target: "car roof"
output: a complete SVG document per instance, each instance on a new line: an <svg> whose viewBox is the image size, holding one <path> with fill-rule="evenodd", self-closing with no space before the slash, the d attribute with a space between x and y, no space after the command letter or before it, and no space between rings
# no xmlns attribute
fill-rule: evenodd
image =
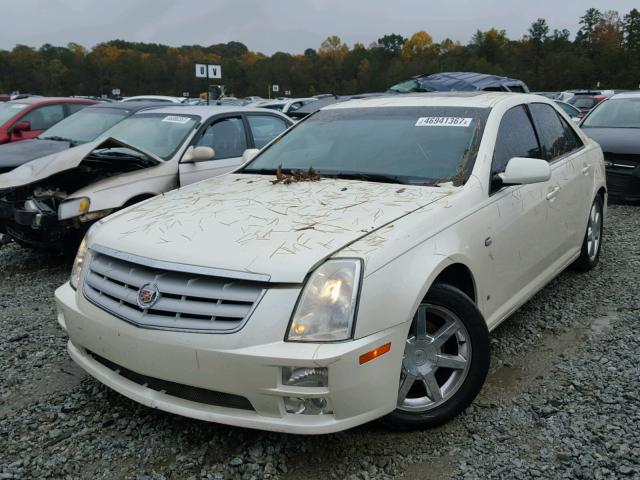
<svg viewBox="0 0 640 480"><path fill-rule="evenodd" d="M125 110L134 113L141 110L152 108L160 108L165 107L169 104L160 103L156 102L132 101L134 102L121 102L103 103L99 103L92 105L86 108L97 109L105 109L103 108L112 109Z"/></svg>
<svg viewBox="0 0 640 480"><path fill-rule="evenodd" d="M423 85L434 91L461 91L484 90L489 88L510 87L516 86L524 89L525 93L529 91L525 83L520 80L501 76L472 72L441 72L428 75L420 75L412 78L418 81Z"/></svg>
<svg viewBox="0 0 640 480"><path fill-rule="evenodd" d="M61 102L68 103L74 103L93 104L97 103L96 100L78 98L62 97L28 97L15 100L13 102L33 105L38 104L57 103Z"/></svg>
<svg viewBox="0 0 640 480"><path fill-rule="evenodd" d="M286 116L276 111L272 110L254 107L247 107L236 105L208 105L178 105L164 104L158 108L154 108L153 113L177 115L197 115L206 118L216 115L226 113L233 113L237 112L242 113L264 113L275 114L283 118L287 118Z"/></svg>
<svg viewBox="0 0 640 480"><path fill-rule="evenodd" d="M148 99L165 100L168 102L172 102L179 103L185 99L186 97L165 96L161 95L138 95L124 98L121 102L125 103L139 101L138 99Z"/></svg>
<svg viewBox="0 0 640 480"><path fill-rule="evenodd" d="M615 99L636 98L640 98L640 90L636 91L633 91L614 94L614 95L609 98L611 99Z"/></svg>
<svg viewBox="0 0 640 480"><path fill-rule="evenodd" d="M461 106L466 107L489 108L493 107L502 101L509 100L517 96L522 98L522 102L537 100L546 103L552 103L548 98L538 95L504 92L468 91L462 92L440 92L393 94L353 99L332 104L323 108L322 110L349 108L388 107L435 106L450 107Z"/></svg>

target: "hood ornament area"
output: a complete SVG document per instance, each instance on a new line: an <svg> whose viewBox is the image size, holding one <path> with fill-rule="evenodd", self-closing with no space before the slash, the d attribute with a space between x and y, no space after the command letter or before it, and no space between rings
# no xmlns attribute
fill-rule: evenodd
<svg viewBox="0 0 640 480"><path fill-rule="evenodd" d="M160 297L160 293L159 288L156 283L147 283L142 286L138 291L136 297L136 302L138 306L142 309L150 309L156 304Z"/></svg>

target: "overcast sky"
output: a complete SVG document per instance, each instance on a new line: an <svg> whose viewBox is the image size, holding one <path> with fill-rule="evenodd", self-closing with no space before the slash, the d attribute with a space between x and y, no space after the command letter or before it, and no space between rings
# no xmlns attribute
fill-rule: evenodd
<svg viewBox="0 0 640 480"><path fill-rule="evenodd" d="M477 29L485 30L494 27L505 30L511 39L521 38L533 21L540 17L546 18L551 28L568 28L574 35L578 28L578 18L591 6L603 10L614 9L623 14L638 6L638 0L513 0L509 2L500 0L296 0L0 0L0 49L11 49L17 44L40 46L45 43L60 45L75 42L90 47L100 42L118 38L131 41L154 42L172 45L202 44L207 45L235 40L244 43L252 50L270 54L279 51L301 53L307 47L317 48L327 36L335 34L351 46L357 41L368 45L384 34L396 33L408 36L419 30L427 30L437 42L447 37L467 43Z"/></svg>

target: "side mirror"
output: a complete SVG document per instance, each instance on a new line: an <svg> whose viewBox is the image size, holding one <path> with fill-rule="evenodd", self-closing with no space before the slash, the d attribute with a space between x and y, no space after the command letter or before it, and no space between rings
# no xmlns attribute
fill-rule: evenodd
<svg viewBox="0 0 640 480"><path fill-rule="evenodd" d="M244 163L248 162L254 158L259 152L261 150L257 149L246 149L243 153L242 158L242 162Z"/></svg>
<svg viewBox="0 0 640 480"><path fill-rule="evenodd" d="M503 185L514 185L539 183L548 181L551 177L551 168L548 162L544 160L531 158L519 157L513 157L507 164L505 172L497 174Z"/></svg>
<svg viewBox="0 0 640 480"><path fill-rule="evenodd" d="M215 156L215 152L213 148L206 146L199 146L195 147L191 146L187 150L183 156L182 161L186 163L193 163L203 161L212 160Z"/></svg>
<svg viewBox="0 0 640 480"><path fill-rule="evenodd" d="M30 122L26 121L20 121L22 122L18 122L13 126L12 131L12 133L19 134L19 133L24 132L31 131L31 126Z"/></svg>

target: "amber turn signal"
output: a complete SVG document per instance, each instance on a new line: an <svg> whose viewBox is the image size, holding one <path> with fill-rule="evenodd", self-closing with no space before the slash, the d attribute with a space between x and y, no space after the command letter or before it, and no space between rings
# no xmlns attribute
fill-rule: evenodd
<svg viewBox="0 0 640 480"><path fill-rule="evenodd" d="M360 365L364 364L390 351L391 343L387 343L375 349L364 354L359 357L359 361Z"/></svg>

